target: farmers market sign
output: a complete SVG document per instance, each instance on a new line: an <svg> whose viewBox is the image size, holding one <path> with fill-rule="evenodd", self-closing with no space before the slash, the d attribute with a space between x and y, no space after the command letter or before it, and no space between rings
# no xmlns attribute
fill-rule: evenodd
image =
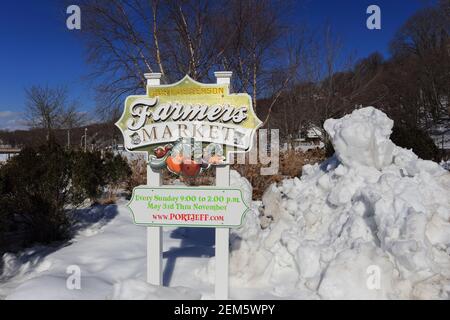
<svg viewBox="0 0 450 320"><path fill-rule="evenodd" d="M208 227L237 227L241 225L245 214L249 208L243 199L241 190L230 188L204 187L159 187L139 186L133 190L133 194L129 206L136 224L141 224L158 226L162 225Z"/></svg>
<svg viewBox="0 0 450 320"><path fill-rule="evenodd" d="M227 157L231 152L248 152L252 147L253 137L261 122L257 117L252 107L252 100L248 94L229 94L229 86L232 72L215 72L218 84L202 84L186 76L176 84L160 85L160 73L147 74L147 91L145 96L130 96L126 99L123 114L116 124L123 134L125 147L128 151L148 153L148 166L153 170L147 170L147 185L135 187L128 206L133 216L135 224L147 226L147 282L156 285L162 285L163 248L162 243L162 226L215 227L215 242L216 276L215 293L217 299L228 299L229 249L229 228L240 227L249 208L243 199L242 190L230 187L230 167ZM160 169L166 168L175 174L195 178L200 172L216 165L216 187L161 186L162 181Z"/></svg>
<svg viewBox="0 0 450 320"><path fill-rule="evenodd" d="M226 163L229 152L245 152L251 150L254 132L261 124L252 107L252 100L248 94L229 94L229 85L213 84L203 84L195 81L186 75L182 80L174 84L153 86L147 86L147 94L143 96L130 96L126 99L124 111L120 119L116 124L123 134L125 148L132 152L149 152L149 165L154 169L161 169L166 167L174 173L195 176L202 170L214 165Z"/></svg>

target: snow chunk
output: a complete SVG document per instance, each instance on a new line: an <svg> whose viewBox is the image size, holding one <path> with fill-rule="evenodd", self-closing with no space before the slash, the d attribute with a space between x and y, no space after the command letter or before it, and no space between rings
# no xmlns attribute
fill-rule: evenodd
<svg viewBox="0 0 450 320"><path fill-rule="evenodd" d="M234 170L230 170L230 187L241 189L243 193L243 198L246 204L249 205L252 203L252 196L253 188L251 184L246 178L241 176L238 172Z"/></svg>
<svg viewBox="0 0 450 320"><path fill-rule="evenodd" d="M362 109L356 110L351 114L339 119L329 119L325 121L324 128L330 136L338 159L343 163L351 167L361 165L375 167L379 169L392 163L392 153L395 146L389 139L393 126L393 121L387 117L384 113L372 107L368 107Z"/></svg>

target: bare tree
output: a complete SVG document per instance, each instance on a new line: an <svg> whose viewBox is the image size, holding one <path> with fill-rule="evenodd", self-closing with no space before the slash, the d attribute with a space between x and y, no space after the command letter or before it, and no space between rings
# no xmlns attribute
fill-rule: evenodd
<svg viewBox="0 0 450 320"><path fill-rule="evenodd" d="M273 73L278 71L281 67L276 65L280 61L279 57L286 54L280 46L281 39L288 34L288 27L283 24L283 17L284 9L287 9L286 1L252 0L229 0L224 2L227 14L221 20L220 30L222 38L227 40L223 42L220 52L221 64L225 69L234 71L236 77L234 84L239 91L247 91L252 97L254 107L256 108L258 98L271 89Z"/></svg>
<svg viewBox="0 0 450 320"><path fill-rule="evenodd" d="M450 71L450 42L449 38L450 30L450 18L449 13L450 1L443 1L437 6L422 9L414 15L400 28L391 44L391 49L394 57L400 60L408 60L409 70L416 71L419 81L417 90L420 94L420 106L427 109L434 123L438 122L444 117L449 117L448 100L450 93L448 78Z"/></svg>
<svg viewBox="0 0 450 320"><path fill-rule="evenodd" d="M215 35L217 31L214 19L219 13L219 3L212 4L206 0L177 0L173 1L163 0L151 0L147 1L133 0L91 0L83 2L84 23L83 32L88 50L88 59L95 67L94 78L102 78L103 84L98 87L100 94L109 96L109 103L113 105L126 94L140 92L145 83L144 72L161 72L163 76L163 81L170 82L177 80L184 74L188 74L195 79L201 79L207 77L210 70L217 60L216 48L219 37Z"/></svg>
<svg viewBox="0 0 450 320"><path fill-rule="evenodd" d="M77 104L74 102L69 102L67 89L63 87L52 88L47 86L32 86L32 87L25 89L26 99L26 114L28 125L33 128L38 128L46 130L47 134L47 141L51 137L53 130L63 128L71 129L82 124L85 120L84 114L79 112Z"/></svg>
<svg viewBox="0 0 450 320"><path fill-rule="evenodd" d="M79 111L79 106L78 102L74 101L67 106L63 113L62 127L67 130L67 147L70 148L71 146L71 133L72 129L80 127L87 123L87 114Z"/></svg>
<svg viewBox="0 0 450 320"><path fill-rule="evenodd" d="M287 62L270 71L270 77L267 82L270 89L268 91L271 95L269 99L265 99L268 104L267 111L264 115L263 120L263 126L268 125L271 119L273 110L277 114L283 114L281 123L278 117L272 121L271 125L277 123L280 128L284 126L286 133L290 131L300 123L298 109L293 103L293 98L292 93L294 92L297 85L301 80L305 65L306 59L306 53L310 44L310 40L304 30L292 30L280 49L281 54L278 57ZM295 115L293 119L298 119L299 121L294 120L294 125L288 126L288 123L293 123L292 115Z"/></svg>
<svg viewBox="0 0 450 320"><path fill-rule="evenodd" d="M67 90L61 87L55 88L35 86L25 89L26 97L26 115L28 123L31 127L45 129L47 132L47 140L54 129L61 127L64 115L63 114L67 99Z"/></svg>
<svg viewBox="0 0 450 320"><path fill-rule="evenodd" d="M211 80L212 70L231 70L235 74L233 87L240 91L244 90L252 95L254 105L263 94L270 95L272 72L281 68L275 64L280 53L278 43L284 31L282 23L282 11L285 1L253 0L230 0L220 1L198 0L85 0L82 4L84 13L83 32L88 50L88 59L95 67L95 71L92 75L93 79L102 79L98 89L101 102L100 109L116 108L125 95L141 92L145 84L144 72L162 72L164 82L174 82L186 74L197 80Z"/></svg>

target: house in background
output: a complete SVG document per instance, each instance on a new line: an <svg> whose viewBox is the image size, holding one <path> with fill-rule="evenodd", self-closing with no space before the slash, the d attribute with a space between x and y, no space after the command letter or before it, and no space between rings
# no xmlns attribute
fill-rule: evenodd
<svg viewBox="0 0 450 320"><path fill-rule="evenodd" d="M310 149L322 148L326 145L322 142L323 138L323 133L321 129L315 125L311 125L310 127L299 131L298 133L291 137L291 147L287 141L282 144L283 150L287 150L291 148L298 150L306 151Z"/></svg>
<svg viewBox="0 0 450 320"><path fill-rule="evenodd" d="M13 156L19 153L20 151L20 149L19 148L15 148L9 144L7 144L2 140L0 138L0 163L3 163L10 159Z"/></svg>
<svg viewBox="0 0 450 320"><path fill-rule="evenodd" d="M311 143L317 145L319 145L323 138L323 134L319 127L313 125L309 128L307 129L305 134L304 137L305 142Z"/></svg>

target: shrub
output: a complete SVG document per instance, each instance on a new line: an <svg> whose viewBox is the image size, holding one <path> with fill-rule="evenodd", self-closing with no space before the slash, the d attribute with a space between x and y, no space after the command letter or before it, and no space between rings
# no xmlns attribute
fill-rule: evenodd
<svg viewBox="0 0 450 320"><path fill-rule="evenodd" d="M131 169L126 160L119 155L115 155L111 153L106 153L103 155L99 152L94 151L85 153L81 152L77 152L73 153L73 167L72 182L74 187L77 191L76 193L80 200L88 198L95 203L103 193L105 187L109 186L109 192L108 199L114 199L113 193L117 191L121 183L125 181L131 173Z"/></svg>
<svg viewBox="0 0 450 320"><path fill-rule="evenodd" d="M131 174L131 169L126 159L119 155L115 155L111 153L106 153L104 157L106 174L106 180L109 185L116 185L126 180Z"/></svg>
<svg viewBox="0 0 450 320"><path fill-rule="evenodd" d="M6 239L5 238L5 233L9 230L10 226L10 217L9 213L5 210L2 210L2 208L0 208L0 255L1 253L1 249L4 245ZM2 180L1 173L3 171L0 171L0 206L4 201L3 197L6 195L6 190L2 189L6 186L2 183L3 179Z"/></svg>
<svg viewBox="0 0 450 320"><path fill-rule="evenodd" d="M126 159L119 155L115 155L111 153L106 153L104 157L104 161L105 177L107 183L109 187L109 199L113 199L114 195L122 184L127 181L128 177L132 175L132 171Z"/></svg>
<svg viewBox="0 0 450 320"><path fill-rule="evenodd" d="M129 165L119 156L107 155L103 158L99 152L84 153L80 152L69 152L52 142L38 148L24 148L20 154L13 158L0 168L0 246L5 233L23 231L27 238L24 244L36 242L45 243L67 239L71 225L70 219L66 212L69 207L75 208L82 203L87 197L95 202L107 184L116 184L130 173Z"/></svg>
<svg viewBox="0 0 450 320"><path fill-rule="evenodd" d="M412 149L414 153L423 159L430 160L437 160L439 150L438 149L431 138L426 132L421 129L398 125L394 125L393 131L391 135L391 140L397 145L404 148Z"/></svg>
<svg viewBox="0 0 450 320"><path fill-rule="evenodd" d="M75 191L74 196L78 197L74 201L82 201L88 197L93 203L100 197L103 192L103 187L107 184L106 171L103 160L100 153L95 151L96 152L76 152L72 153L72 184Z"/></svg>
<svg viewBox="0 0 450 320"><path fill-rule="evenodd" d="M71 175L69 156L62 148L53 143L37 149L27 148L0 168L0 216L5 217L12 224L20 224L25 226L27 233L27 241L32 242L50 242L65 239L68 235L70 221L64 210L66 205L71 202L72 194L69 186Z"/></svg>

